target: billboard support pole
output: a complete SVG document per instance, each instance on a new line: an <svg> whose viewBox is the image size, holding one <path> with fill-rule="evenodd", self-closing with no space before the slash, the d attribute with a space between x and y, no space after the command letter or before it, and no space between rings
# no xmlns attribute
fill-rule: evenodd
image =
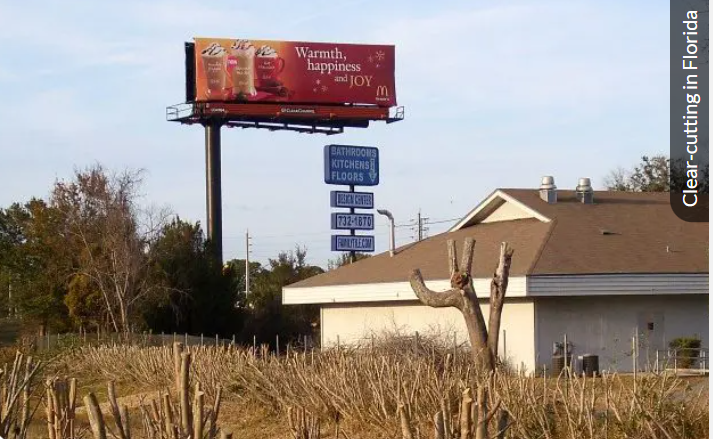
<svg viewBox="0 0 713 439"><path fill-rule="evenodd" d="M356 256L355 251L350 251L350 263L354 263L356 258ZM349 191L353 193L355 191L354 189L354 185L350 185L349 187ZM351 236L355 236L356 234L354 229L350 229L350 234ZM355 210L352 206L350 209L350 213L353 214L355 213Z"/></svg>
<svg viewBox="0 0 713 439"><path fill-rule="evenodd" d="M222 244L222 219L221 168L221 130L222 122L215 120L209 120L204 123L205 131L206 163L207 237L211 244L214 256L221 266L223 261Z"/></svg>

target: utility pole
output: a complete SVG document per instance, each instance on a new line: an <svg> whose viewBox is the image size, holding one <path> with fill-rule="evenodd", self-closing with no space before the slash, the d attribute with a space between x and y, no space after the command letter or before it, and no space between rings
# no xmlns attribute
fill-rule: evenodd
<svg viewBox="0 0 713 439"><path fill-rule="evenodd" d="M413 227L411 228L416 228L415 232L415 236L411 236L419 241L424 240L424 232L428 231L428 227L425 227L426 222L430 218L421 216L421 210L419 209L417 218Z"/></svg>
<svg viewBox="0 0 713 439"><path fill-rule="evenodd" d="M246 235L245 233L246 241L246 248L245 269L246 273L245 278L245 289L246 299L250 291L250 253L251 241L250 243L251 238L249 234L249 230L246 229Z"/></svg>

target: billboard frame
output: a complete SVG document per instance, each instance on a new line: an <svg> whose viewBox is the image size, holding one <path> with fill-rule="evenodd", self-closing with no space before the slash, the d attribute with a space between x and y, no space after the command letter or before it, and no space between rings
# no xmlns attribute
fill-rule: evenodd
<svg viewBox="0 0 713 439"><path fill-rule="evenodd" d="M263 128L271 131L284 130L307 133L338 134L343 133L345 128L367 128L372 121L396 122L404 119L404 106L389 107L376 105L358 104L341 104L285 103L248 102L238 103L215 101L206 102L196 101L195 42L185 42L185 88L186 102L166 107L166 120L186 124L195 124L218 123L222 126L244 128Z"/></svg>
<svg viewBox="0 0 713 439"><path fill-rule="evenodd" d="M388 124L404 120L404 110L403 106L388 108L384 107L347 105L343 106L325 105L269 104L255 103L235 104L211 103L185 103L173 105L166 108L166 120L186 124L205 124L210 121L218 121L222 126L244 128L263 128L271 131L284 130L307 133L338 134L343 133L345 128L367 128L372 121L383 121ZM286 109L309 110L310 113L294 113L282 111Z"/></svg>

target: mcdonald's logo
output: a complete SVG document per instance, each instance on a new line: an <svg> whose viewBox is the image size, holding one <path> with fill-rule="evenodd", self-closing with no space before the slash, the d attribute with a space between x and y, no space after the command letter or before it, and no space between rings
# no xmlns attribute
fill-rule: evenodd
<svg viewBox="0 0 713 439"><path fill-rule="evenodd" d="M384 85L381 85L377 87L376 94L378 96L383 96L388 97L389 95L388 87Z"/></svg>

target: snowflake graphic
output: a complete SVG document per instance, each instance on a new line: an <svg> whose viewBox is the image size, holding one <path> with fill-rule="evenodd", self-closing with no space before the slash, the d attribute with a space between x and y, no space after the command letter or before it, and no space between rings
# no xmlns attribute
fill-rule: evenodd
<svg viewBox="0 0 713 439"><path fill-rule="evenodd" d="M319 79L318 79L315 81L316 85L320 85L321 84L321 80Z"/></svg>
<svg viewBox="0 0 713 439"><path fill-rule="evenodd" d="M313 88L313 92L317 92L317 88Z"/></svg>
<svg viewBox="0 0 713 439"><path fill-rule="evenodd" d="M325 85L324 84L321 88L322 93L323 92L326 92L328 89L329 88Z"/></svg>
<svg viewBox="0 0 713 439"><path fill-rule="evenodd" d="M377 51L375 55L378 61L383 61L385 57L385 53L382 51Z"/></svg>

